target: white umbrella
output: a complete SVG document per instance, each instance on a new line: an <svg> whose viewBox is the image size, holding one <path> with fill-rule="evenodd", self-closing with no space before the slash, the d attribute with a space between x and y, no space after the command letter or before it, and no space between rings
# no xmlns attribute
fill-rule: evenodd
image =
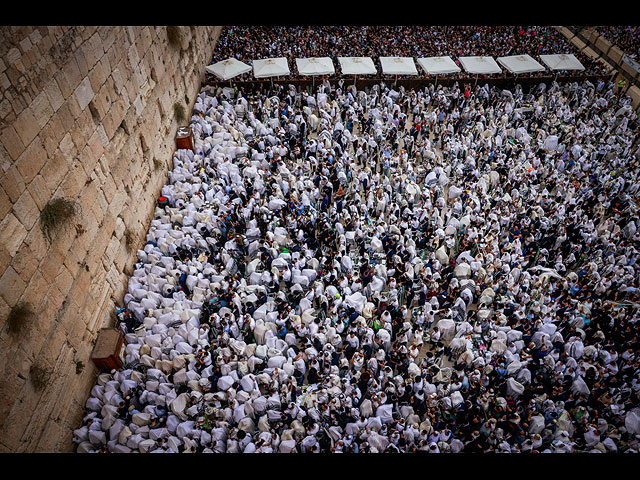
<svg viewBox="0 0 640 480"><path fill-rule="evenodd" d="M540 55L540 58L545 65L551 70L557 71L566 70L584 70L584 66L581 63L573 54L547 54L545 55ZM557 77L557 72L554 79L554 82Z"/></svg>
<svg viewBox="0 0 640 480"><path fill-rule="evenodd" d="M290 71L286 57L279 57L277 58L257 59L253 60L253 64L254 76L257 78L269 78L289 75Z"/></svg>
<svg viewBox="0 0 640 480"><path fill-rule="evenodd" d="M501 73L502 70L493 58L488 56L467 56L458 58L463 67L467 72L476 74L476 84L477 82L477 74L490 74Z"/></svg>
<svg viewBox="0 0 640 480"><path fill-rule="evenodd" d="M444 74L457 73L461 71L461 69L450 56L436 56L434 57L417 58L417 62L427 74L436 75L436 85L437 87L438 74Z"/></svg>
<svg viewBox="0 0 640 480"><path fill-rule="evenodd" d="M572 54L549 54L545 55L540 55L540 59L552 70L584 70L584 67L578 59Z"/></svg>
<svg viewBox="0 0 640 480"><path fill-rule="evenodd" d="M382 67L383 73L387 74L404 75L417 75L418 73L413 58L409 57L380 57L379 59Z"/></svg>
<svg viewBox="0 0 640 480"><path fill-rule="evenodd" d="M220 61L212 65L205 66L205 70L224 81L228 80L237 76L251 71L252 67L234 58L228 58L228 59Z"/></svg>
<svg viewBox="0 0 640 480"><path fill-rule="evenodd" d="M514 74L535 72L540 71L544 71L545 67L538 62L529 55L525 54L523 55L517 55L501 57L497 59L498 63Z"/></svg>
<svg viewBox="0 0 640 480"><path fill-rule="evenodd" d="M376 74L377 71L372 59L369 57L338 57L338 60L341 66L342 74L345 75L354 75L354 85L356 75L367 75Z"/></svg>
<svg viewBox="0 0 640 480"><path fill-rule="evenodd" d="M455 62L451 57L445 56L439 56L435 57L417 58L418 63L426 73L434 75L453 73L457 73L461 71L460 67Z"/></svg>
<svg viewBox="0 0 640 480"><path fill-rule="evenodd" d="M517 55L500 57L496 60L509 71L515 75L516 79L513 80L517 82L517 76L520 73L529 73L533 72L544 71L545 67L538 62L529 55L525 54L523 55Z"/></svg>
<svg viewBox="0 0 640 480"><path fill-rule="evenodd" d="M418 73L413 58L409 57L380 57L379 59L381 64L383 73L386 74L396 75L396 83L398 75L418 75Z"/></svg>
<svg viewBox="0 0 640 480"><path fill-rule="evenodd" d="M330 57L314 57L312 58L297 58L295 59L298 71L301 75L312 76L323 75L327 75L335 73L335 67Z"/></svg>
<svg viewBox="0 0 640 480"><path fill-rule="evenodd" d="M465 57L459 57L460 62L465 70L470 73L481 74L488 74L501 73L502 70L493 58L488 56L467 56Z"/></svg>
<svg viewBox="0 0 640 480"><path fill-rule="evenodd" d="M364 75L377 73L373 60L369 57L337 57L341 67L343 74Z"/></svg>
<svg viewBox="0 0 640 480"><path fill-rule="evenodd" d="M298 71L302 75L314 77L312 89L315 82L315 76L322 75L329 75L335 73L335 68L333 62L330 57L314 57L310 58L297 58L295 59Z"/></svg>

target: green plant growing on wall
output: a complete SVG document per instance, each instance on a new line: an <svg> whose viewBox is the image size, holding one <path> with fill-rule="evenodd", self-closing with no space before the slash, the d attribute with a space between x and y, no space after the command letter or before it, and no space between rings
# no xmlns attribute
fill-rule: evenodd
<svg viewBox="0 0 640 480"><path fill-rule="evenodd" d="M179 26L167 26L166 29L168 41L170 45L175 47L179 47L181 43L181 32Z"/></svg>
<svg viewBox="0 0 640 480"><path fill-rule="evenodd" d="M124 232L125 246L127 250L127 251L131 251L134 249L135 245L137 239L135 234L132 230L127 227Z"/></svg>
<svg viewBox="0 0 640 480"><path fill-rule="evenodd" d="M8 331L11 335L16 336L23 332L25 328L33 318L34 314L30 305L24 302L20 302L12 308L6 320Z"/></svg>
<svg viewBox="0 0 640 480"><path fill-rule="evenodd" d="M75 362L76 370L76 374L81 374L84 369L85 366L83 362L81 361L77 361Z"/></svg>
<svg viewBox="0 0 640 480"><path fill-rule="evenodd" d="M186 115L185 108L181 104L176 102L175 104L174 102L174 113L176 120L180 123L184 122Z"/></svg>
<svg viewBox="0 0 640 480"><path fill-rule="evenodd" d="M33 364L30 369L30 379L32 384L37 391L39 391L45 388L48 382L51 375L51 368L47 367L37 364Z"/></svg>
<svg viewBox="0 0 640 480"><path fill-rule="evenodd" d="M44 236L51 242L53 233L63 226L67 224L70 220L77 212L77 207L75 203L63 198L56 198L47 202L40 214L40 225Z"/></svg>
<svg viewBox="0 0 640 480"><path fill-rule="evenodd" d="M185 97L184 95L186 105L189 105L190 101L188 96L185 93Z"/></svg>

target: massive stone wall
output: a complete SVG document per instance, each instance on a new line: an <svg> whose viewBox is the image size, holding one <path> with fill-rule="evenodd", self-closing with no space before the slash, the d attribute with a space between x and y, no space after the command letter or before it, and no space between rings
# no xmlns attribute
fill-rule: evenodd
<svg viewBox="0 0 640 480"><path fill-rule="evenodd" d="M165 182L175 145L175 132L187 119L180 121L175 104L181 105L188 118L221 27L107 26L0 27L0 371L0 452L72 452L72 430L82 422L84 404L98 373L89 358L100 327L112 325L115 306L121 302L135 259L135 250L143 245L158 193ZM47 239L41 227L41 213L52 199L64 198L76 206L76 212Z"/></svg>

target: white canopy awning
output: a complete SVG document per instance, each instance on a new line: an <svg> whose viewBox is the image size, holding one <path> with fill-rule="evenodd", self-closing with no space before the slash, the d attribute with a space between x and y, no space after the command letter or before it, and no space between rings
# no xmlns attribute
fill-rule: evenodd
<svg viewBox="0 0 640 480"><path fill-rule="evenodd" d="M311 58L297 58L295 59L298 71L302 75L312 76L319 75L327 75L335 73L335 68L333 62L330 57L315 57Z"/></svg>
<svg viewBox="0 0 640 480"><path fill-rule="evenodd" d="M493 58L488 56L466 56L464 57L459 57L460 62L465 70L469 73L476 74L488 74L501 73L502 70Z"/></svg>
<svg viewBox="0 0 640 480"><path fill-rule="evenodd" d="M285 76L290 74L288 63L286 57L280 57L276 58L258 59L253 60L254 77L258 78L263 78Z"/></svg>
<svg viewBox="0 0 640 480"><path fill-rule="evenodd" d="M222 80L228 80L234 77L251 71L252 67L234 58L228 58L228 59L220 61L214 64L206 66L205 70Z"/></svg>
<svg viewBox="0 0 640 480"><path fill-rule="evenodd" d="M540 59L552 70L584 70L584 66L580 62L573 54L549 54L545 55L540 55Z"/></svg>
<svg viewBox="0 0 640 480"><path fill-rule="evenodd" d="M338 57L338 60L341 66L342 74L349 75L367 75L376 74L377 71L372 59L369 57Z"/></svg>
<svg viewBox="0 0 640 480"><path fill-rule="evenodd" d="M379 58L382 68L383 74L400 75L418 75L418 73L413 58L409 57L381 57Z"/></svg>
<svg viewBox="0 0 640 480"><path fill-rule="evenodd" d="M457 73L461 71L461 69L450 56L438 56L436 57L417 58L417 62L427 74L435 75L453 73Z"/></svg>
<svg viewBox="0 0 640 480"><path fill-rule="evenodd" d="M538 71L544 71L545 67L538 62L529 55L525 54L523 55L519 55L500 57L497 59L498 63L514 74L535 72Z"/></svg>

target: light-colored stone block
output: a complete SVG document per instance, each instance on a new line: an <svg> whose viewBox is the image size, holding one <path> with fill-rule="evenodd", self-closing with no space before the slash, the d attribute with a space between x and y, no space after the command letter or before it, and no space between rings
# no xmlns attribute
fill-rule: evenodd
<svg viewBox="0 0 640 480"><path fill-rule="evenodd" d="M25 149L25 145L21 138L16 131L13 125L9 125L5 128L4 128L0 134L0 139L3 145L13 160L16 160L23 153Z"/></svg>
<svg viewBox="0 0 640 480"><path fill-rule="evenodd" d="M51 190L47 186L42 176L38 174L29 185L27 188L31 194L39 210L42 211L42 210L51 197Z"/></svg>
<svg viewBox="0 0 640 480"><path fill-rule="evenodd" d="M30 110L31 109L39 127L41 129L48 123L52 116L54 112L53 108L47 94L43 91L34 99L30 106Z"/></svg>
<svg viewBox="0 0 640 480"><path fill-rule="evenodd" d="M4 424L17 397L24 386L26 380L22 378L14 371L8 370L0 381L0 424ZM0 342L0 346L4 350L9 348ZM8 362L3 364L8 365Z"/></svg>
<svg viewBox="0 0 640 480"><path fill-rule="evenodd" d="M68 89L69 87L73 92L83 80L76 58L73 55L64 65L62 70L65 77L68 83Z"/></svg>
<svg viewBox="0 0 640 480"><path fill-rule="evenodd" d="M576 36L572 38L570 42L579 50L581 50L585 48L586 44L582 39L577 36Z"/></svg>
<svg viewBox="0 0 640 480"><path fill-rule="evenodd" d="M609 51L608 54L609 57L614 64L618 64L622 61L622 57L624 53L621 49L614 45L613 45Z"/></svg>
<svg viewBox="0 0 640 480"><path fill-rule="evenodd" d="M45 317L39 314L40 308L44 302L43 293L47 291L49 287L49 285L38 269L36 269L30 279L29 283L24 292L24 297L32 306L34 312L38 314L37 319L32 326L43 324L42 323ZM34 256L33 260L42 260ZM29 349L26 351L38 351L33 349ZM40 329L41 332L44 329Z"/></svg>
<svg viewBox="0 0 640 480"><path fill-rule="evenodd" d="M8 266L0 278L0 295L10 307L15 306L20 298L25 289L26 285L24 281L20 277L13 267Z"/></svg>
<svg viewBox="0 0 640 480"><path fill-rule="evenodd" d="M75 95L79 106L81 110L84 110L95 95L89 78L85 77L78 86L75 91Z"/></svg>
<svg viewBox="0 0 640 480"><path fill-rule="evenodd" d="M20 195L24 192L26 185L20 173L14 164L6 171L0 180L0 184L9 197L11 201L15 203L19 199Z"/></svg>
<svg viewBox="0 0 640 480"><path fill-rule="evenodd" d="M637 112L640 107L640 89L636 86L632 86L627 90L627 94L631 99L633 108Z"/></svg>
<svg viewBox="0 0 640 480"><path fill-rule="evenodd" d="M54 111L56 111L63 105L64 101L60 88L55 80L51 79L46 85L44 91L47 96L51 106Z"/></svg>
<svg viewBox="0 0 640 480"><path fill-rule="evenodd" d="M39 138L37 138L29 144L29 145L18 159L16 165L24 181L27 183L31 182L35 176L39 173L41 169L47 161L47 154L42 143Z"/></svg>
<svg viewBox="0 0 640 480"><path fill-rule="evenodd" d="M3 188L0 187L0 218L4 218L5 215L10 211L12 207L12 203Z"/></svg>
<svg viewBox="0 0 640 480"><path fill-rule="evenodd" d="M9 64L15 63L16 61L20 59L21 55L21 53L18 48L12 46L6 54L6 59Z"/></svg>
<svg viewBox="0 0 640 480"><path fill-rule="evenodd" d="M64 154L59 150L52 156L50 156L48 161L43 167L41 171L41 175L47 187L51 191L55 191L58 187L68 171L69 166Z"/></svg>
<svg viewBox="0 0 640 480"><path fill-rule="evenodd" d="M3 245L7 250L11 256L15 255L18 249L26 237L28 232L19 220L11 213L6 216L0 224L0 245Z"/></svg>
<svg viewBox="0 0 640 480"><path fill-rule="evenodd" d="M25 146L29 145L31 142L37 135L39 131L39 126L38 121L31 109L27 108L22 111L18 116L13 126L18 135Z"/></svg>
<svg viewBox="0 0 640 480"><path fill-rule="evenodd" d="M54 249L50 248L46 257L40 262L39 270L42 275L49 284L53 284L53 283L61 265L63 264L64 260L64 256Z"/></svg>
<svg viewBox="0 0 640 480"><path fill-rule="evenodd" d="M30 230L38 220L40 212L33 198L28 190L25 190L13 206L13 212L17 218L27 230Z"/></svg>
<svg viewBox="0 0 640 480"><path fill-rule="evenodd" d="M595 46L601 51L603 55L606 55L610 49L612 45L611 42L604 37L602 36L598 36L595 42Z"/></svg>
<svg viewBox="0 0 640 480"><path fill-rule="evenodd" d="M38 267L39 261L33 255L29 247L26 243L22 243L17 253L13 257L11 261L11 265L24 281L26 285L29 285L32 277Z"/></svg>
<svg viewBox="0 0 640 480"><path fill-rule="evenodd" d="M96 32L83 44L82 48L89 70L93 69L104 54L104 52L100 35Z"/></svg>
<svg viewBox="0 0 640 480"><path fill-rule="evenodd" d="M638 70L637 70L627 63L623 61L620 65L621 65L621 69L627 74L633 78L637 78L640 77ZM629 83L628 81L627 84Z"/></svg>

